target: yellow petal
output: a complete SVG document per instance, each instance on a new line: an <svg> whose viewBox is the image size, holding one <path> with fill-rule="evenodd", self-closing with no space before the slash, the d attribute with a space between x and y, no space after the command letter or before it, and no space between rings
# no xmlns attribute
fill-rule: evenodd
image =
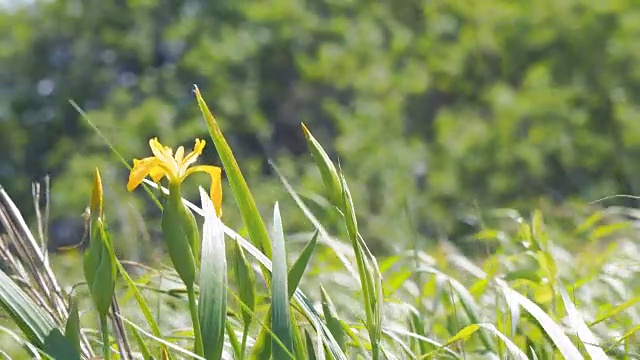
<svg viewBox="0 0 640 360"><path fill-rule="evenodd" d="M159 142L157 138L152 138L149 142L150 147L155 157L162 162L166 164L168 167L177 169L177 164L173 156L173 152L171 148L164 146Z"/></svg>
<svg viewBox="0 0 640 360"><path fill-rule="evenodd" d="M196 161L198 157L202 152L206 144L206 140L195 139L195 143L193 151L188 154L180 163L180 173L186 172L188 167Z"/></svg>
<svg viewBox="0 0 640 360"><path fill-rule="evenodd" d="M221 177L222 169L219 167L207 165L200 165L188 169L185 174L185 177L195 172L204 172L210 175L211 179L211 183L210 196L212 200L218 216L219 218L222 214L222 194Z"/></svg>
<svg viewBox="0 0 640 360"><path fill-rule="evenodd" d="M167 173L166 169L161 166L158 165L151 168L149 172L149 176L151 177L152 181L156 183L160 181Z"/></svg>
<svg viewBox="0 0 640 360"><path fill-rule="evenodd" d="M129 178L127 185L128 191L133 191L143 180L146 176L159 167L159 160L155 157L149 157L140 160L134 159L133 167L130 173Z"/></svg>
<svg viewBox="0 0 640 360"><path fill-rule="evenodd" d="M94 174L94 182L91 199L91 210L90 214L94 219L102 216L103 195L103 191L101 179L100 174L98 168L96 168Z"/></svg>
<svg viewBox="0 0 640 360"><path fill-rule="evenodd" d="M175 159L178 164L182 163L182 162L184 155L184 148L183 146L179 146L177 150L176 149Z"/></svg>

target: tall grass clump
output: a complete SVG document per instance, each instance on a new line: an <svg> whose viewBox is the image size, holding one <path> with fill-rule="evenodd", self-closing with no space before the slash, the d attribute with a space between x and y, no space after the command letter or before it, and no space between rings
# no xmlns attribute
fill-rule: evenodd
<svg viewBox="0 0 640 360"><path fill-rule="evenodd" d="M614 207L588 207L588 214L574 213L570 230L546 220L539 210L526 217L511 209L500 209L487 213L482 231L460 240L484 245L493 251L470 258L445 238L428 247L413 240L388 239L396 244L416 244L413 248L400 248L391 256L375 256L359 229L358 204L354 203L346 176L304 124L301 131L324 185L323 195L336 223L322 223L273 161L272 166L291 199L276 199L265 207L257 204L233 152L212 112L196 87L195 96L222 167L196 163L208 140L196 139L192 152L163 146L156 137L149 141L152 155L132 162L126 187L131 191L142 186L163 214L159 227L171 266L156 268L135 264L143 272L130 273L131 263L117 257L115 249L123 239L109 229L99 168L94 171L93 192L87 195L87 240L83 266L86 283L64 288L51 268L44 235L37 240L9 195L0 188L0 259L0 300L6 320L0 328L23 350L0 351L6 358L28 355L35 358L76 359L185 359L444 359L483 358L528 359L627 359L639 357L640 248L636 228L638 210ZM237 231L224 224L222 204L222 170L227 181L244 228ZM291 200L311 225L306 233L290 233L284 228L282 203ZM211 179L208 190L200 188L200 207L182 198L186 178L196 172L206 173ZM46 219L37 200L39 234L46 234ZM578 240L580 247L562 248L567 237ZM269 217L263 217L258 208L272 209ZM401 227L406 222L399 218L388 223ZM164 302L174 304L174 311L157 305Z"/></svg>

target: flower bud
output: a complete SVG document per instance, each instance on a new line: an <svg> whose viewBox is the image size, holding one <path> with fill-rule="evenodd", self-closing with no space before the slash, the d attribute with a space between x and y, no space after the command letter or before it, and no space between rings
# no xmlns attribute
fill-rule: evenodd
<svg viewBox="0 0 640 360"><path fill-rule="evenodd" d="M94 303L100 316L103 317L108 313L115 289L116 268L115 257L102 212L103 195L101 179L97 168L94 175L94 183L91 201L90 230L89 245L84 255L83 263L85 279L88 285L91 296Z"/></svg>
<svg viewBox="0 0 640 360"><path fill-rule="evenodd" d="M328 194L329 200L341 210L343 208L341 183L335 166L321 145L313 136L305 125L301 124L306 141L313 158L320 172Z"/></svg>
<svg viewBox="0 0 640 360"><path fill-rule="evenodd" d="M161 225L162 230L171 260L178 274L187 287L190 288L194 285L199 249L199 234L196 221L194 215L182 202L180 191L180 184L170 184L169 188L170 192L164 207Z"/></svg>

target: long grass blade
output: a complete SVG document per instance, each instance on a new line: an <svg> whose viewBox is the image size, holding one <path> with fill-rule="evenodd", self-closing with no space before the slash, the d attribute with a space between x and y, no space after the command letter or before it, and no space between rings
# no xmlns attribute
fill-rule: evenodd
<svg viewBox="0 0 640 360"><path fill-rule="evenodd" d="M464 341L472 335L482 327L476 324L472 324L465 327L459 331L453 336L448 339L440 348L436 349L429 353L424 355L420 359L432 358L439 353L439 352L453 344L460 341Z"/></svg>
<svg viewBox="0 0 640 360"><path fill-rule="evenodd" d="M294 359L305 359L306 355L306 343L303 336L304 336L301 330L302 321L301 323L294 315L290 314L290 320L292 337L293 343L294 355Z"/></svg>
<svg viewBox="0 0 640 360"><path fill-rule="evenodd" d="M116 257L116 265L128 288L133 294L138 306L142 313L149 326L154 337L161 338L163 337L157 322L148 305L134 281L133 281L120 261ZM167 354L170 359L171 355L167 353L166 346L165 348L162 342L161 342L163 354Z"/></svg>
<svg viewBox="0 0 640 360"><path fill-rule="evenodd" d="M633 306L640 301L640 294L628 300L608 311L604 314L599 317L593 322L589 325L593 326L603 321L613 317Z"/></svg>
<svg viewBox="0 0 640 360"><path fill-rule="evenodd" d="M207 125L211 137L214 143L224 167L227 177L250 238L258 248L260 248L266 256L270 258L272 250L271 245L266 227L259 213L254 199L238 165L233 153L221 131L218 124L201 95L197 86L194 86L195 93L198 103Z"/></svg>
<svg viewBox="0 0 640 360"><path fill-rule="evenodd" d="M70 298L70 303L69 316L66 323L65 327L65 331L64 335L74 347L77 353L80 354L81 352L80 327L80 322L78 308L76 303L73 298Z"/></svg>
<svg viewBox="0 0 640 360"><path fill-rule="evenodd" d="M254 360L267 360L271 357L272 347L272 339L271 341L272 332L269 326L271 324L272 314L271 307L266 316L258 334L254 345L249 356L249 359ZM273 334L274 338L273 341L277 340Z"/></svg>
<svg viewBox="0 0 640 360"><path fill-rule="evenodd" d="M297 288L300 282L317 244L318 232L316 231L311 239L304 248L300 254L297 259L291 267L288 273L288 295L290 299Z"/></svg>
<svg viewBox="0 0 640 360"><path fill-rule="evenodd" d="M25 347L26 350L32 355L34 359L38 360L41 359L40 352L43 351L30 342L22 338L17 334L9 329L5 327L0 325L0 332L7 334L11 338L17 343Z"/></svg>
<svg viewBox="0 0 640 360"><path fill-rule="evenodd" d="M289 297L287 288L288 284L287 277L288 276L284 235L278 202L274 207L273 224L274 228L273 241L273 260L272 283L272 329L276 337L283 343L284 349L276 342L272 342L272 355L274 359L285 359L293 353L293 344L291 327Z"/></svg>
<svg viewBox="0 0 640 360"><path fill-rule="evenodd" d="M549 336L563 356L567 359L583 359L582 355L572 342L565 334L562 328L551 319L540 307L524 296L513 290L503 281L496 281L502 290L505 297L515 302L521 306L535 318Z"/></svg>
<svg viewBox="0 0 640 360"><path fill-rule="evenodd" d="M493 324L484 323L482 324L477 324L481 327L497 336L506 346L511 356L509 359L524 360L528 359L525 353L512 341L506 336L497 329Z"/></svg>
<svg viewBox="0 0 640 360"><path fill-rule="evenodd" d="M118 159L129 171L133 168L116 148L114 144L107 138L97 126L89 117L87 113L73 100L69 100L69 102L74 108L104 142ZM162 209L162 205L155 195L150 190L147 186L143 186L146 192L154 202L156 206L160 209Z"/></svg>
<svg viewBox="0 0 640 360"><path fill-rule="evenodd" d="M345 223L357 262L359 275L366 318L365 323L368 332L373 360L378 360L380 357L381 317L383 301L382 290L382 280L376 260L369 251L367 246L359 234L356 213L352 197L344 175L340 173L341 186L342 190L343 208Z"/></svg>
<svg viewBox="0 0 640 360"><path fill-rule="evenodd" d="M231 242L232 264L234 271L236 280L238 284L238 299L242 302L241 311L243 323L246 330L253 320L253 314L256 304L256 299L257 287L254 273L251 265L244 254L242 247L235 242Z"/></svg>
<svg viewBox="0 0 640 360"><path fill-rule="evenodd" d="M209 360L217 360L221 358L223 349L226 317L227 287L227 271L223 228L220 220L217 216L213 203L204 189L200 188L200 195L205 218L202 235L202 251L200 275L200 290L198 306L198 310L203 337L204 357Z"/></svg>
<svg viewBox="0 0 640 360"><path fill-rule="evenodd" d="M313 341L311 337L307 331L304 332L305 336L305 339L307 351L306 358L309 360L315 360L317 359L316 354L314 350Z"/></svg>
<svg viewBox="0 0 640 360"><path fill-rule="evenodd" d="M640 332L640 325L635 326L620 337L612 344L608 346L606 352L615 351L616 346L617 347L625 341L630 337L634 335L638 332Z"/></svg>
<svg viewBox="0 0 640 360"><path fill-rule="evenodd" d="M143 358L144 359L153 359L153 357L146 343L136 328L130 326L131 331L135 339L138 346L139 351Z"/></svg>
<svg viewBox="0 0 640 360"><path fill-rule="evenodd" d="M338 343L341 349L346 350L345 332L344 334L343 324L338 315L334 305L325 289L320 285L321 302L324 315L326 323L328 328L331 332Z"/></svg>
<svg viewBox="0 0 640 360"><path fill-rule="evenodd" d="M165 347L170 349L180 354L188 356L194 359L201 360L208 360L200 356L181 347L154 335L146 331L130 320L121 315L116 315L121 319L128 325L137 330L141 334L161 344Z"/></svg>
<svg viewBox="0 0 640 360"><path fill-rule="evenodd" d="M12 320L20 329L30 342L36 346L42 348L48 335L56 326L52 318L40 308L34 304L30 297L24 293L4 271L0 270L0 303Z"/></svg>
<svg viewBox="0 0 640 360"><path fill-rule="evenodd" d="M609 358L599 345L599 341L586 324L571 300L565 288L562 283L558 282L558 287L567 312L568 318L571 325L577 333L578 336L584 345L587 352L592 360L604 360Z"/></svg>

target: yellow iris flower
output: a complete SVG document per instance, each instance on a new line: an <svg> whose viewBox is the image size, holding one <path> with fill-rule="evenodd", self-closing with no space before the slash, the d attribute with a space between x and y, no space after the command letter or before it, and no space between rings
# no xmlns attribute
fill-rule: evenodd
<svg viewBox="0 0 640 360"><path fill-rule="evenodd" d="M179 186L184 180L188 176L196 172L203 172L209 174L211 178L211 186L210 195L219 217L221 214L222 189L221 186L221 167L206 165L191 166L201 154L206 144L205 140L195 139L194 150L185 156L185 152L184 147L180 146L176 151L174 156L172 148L164 146L159 142L157 138L153 138L148 141L154 156L145 158L140 160L134 159L132 168L127 185L128 191L133 191L143 180L148 175L156 183L166 176L171 184L170 188Z"/></svg>

